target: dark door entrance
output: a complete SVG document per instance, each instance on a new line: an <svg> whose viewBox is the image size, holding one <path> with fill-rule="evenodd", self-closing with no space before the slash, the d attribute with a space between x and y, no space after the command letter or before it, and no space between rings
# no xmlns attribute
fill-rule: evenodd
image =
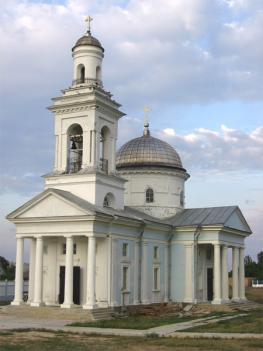
<svg viewBox="0 0 263 351"><path fill-rule="evenodd" d="M78 266L74 266L73 269L73 300L74 304L80 305L80 267Z"/></svg>
<svg viewBox="0 0 263 351"><path fill-rule="evenodd" d="M207 268L207 299L208 301L212 301L213 299L213 268Z"/></svg>
<svg viewBox="0 0 263 351"><path fill-rule="evenodd" d="M74 266L73 269L73 303L79 305L80 303L80 267L78 266ZM59 304L63 304L64 300L65 282L65 266L60 266L59 281Z"/></svg>

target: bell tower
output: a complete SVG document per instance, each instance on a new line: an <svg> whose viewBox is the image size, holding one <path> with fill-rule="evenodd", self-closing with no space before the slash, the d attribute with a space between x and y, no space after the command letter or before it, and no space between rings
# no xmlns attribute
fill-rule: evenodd
<svg viewBox="0 0 263 351"><path fill-rule="evenodd" d="M122 106L112 99L112 94L104 90L102 79L102 63L104 55L104 49L98 39L92 36L90 25L92 18L88 16L86 20L88 24L88 30L76 43L72 49L73 65L73 79L70 87L62 91L62 95L53 99L53 105L48 109L55 114L55 159L54 170L45 176L45 182L46 188L55 188L68 191L87 200L97 206L111 206L117 208L124 208L124 180L116 174L115 165L116 143L118 131L118 120L125 114L118 109Z"/></svg>

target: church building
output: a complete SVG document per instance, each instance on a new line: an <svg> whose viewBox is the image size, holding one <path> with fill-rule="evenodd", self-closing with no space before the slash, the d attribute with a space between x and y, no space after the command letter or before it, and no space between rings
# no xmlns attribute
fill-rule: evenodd
<svg viewBox="0 0 263 351"><path fill-rule="evenodd" d="M23 281L24 241L30 240L30 259L28 304L38 307L44 305L71 308L79 306L85 309L110 308L121 306L169 302L208 303L218 304L230 302L228 280L228 253L231 249L233 278L232 301L245 301L244 276L244 252L245 238L252 233L238 206L197 208L185 208L185 182L190 177L183 165L178 153L171 145L151 135L149 124L145 123L142 135L129 141L116 152L116 143L118 135L118 120L125 115L120 109L121 105L112 98L112 94L104 89L102 77L103 45L91 34L90 25L87 33L78 40L72 49L73 63L73 80L70 87L62 91L62 95L52 99L53 103L49 109L55 116L55 160L54 169L44 176L45 182L44 191L11 213L7 217L16 227L16 269L14 306L23 304Z"/></svg>

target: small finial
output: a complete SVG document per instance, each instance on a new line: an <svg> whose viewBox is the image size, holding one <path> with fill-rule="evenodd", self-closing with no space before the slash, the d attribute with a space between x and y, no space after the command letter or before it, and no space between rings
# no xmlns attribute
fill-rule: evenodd
<svg viewBox="0 0 263 351"><path fill-rule="evenodd" d="M90 16L88 16L87 18L86 16L85 22L87 22L88 29L87 32L89 34L91 34L91 21L94 19Z"/></svg>
<svg viewBox="0 0 263 351"><path fill-rule="evenodd" d="M151 108L147 106L145 106L144 109L145 116L144 117L144 131L143 135L145 136L149 136L150 135L149 124L149 112L151 112Z"/></svg>

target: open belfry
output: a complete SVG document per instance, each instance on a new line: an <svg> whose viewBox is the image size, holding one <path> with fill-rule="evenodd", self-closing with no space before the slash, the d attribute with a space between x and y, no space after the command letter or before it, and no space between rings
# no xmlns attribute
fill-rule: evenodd
<svg viewBox="0 0 263 351"><path fill-rule="evenodd" d="M122 306L169 302L210 303L220 304L229 302L228 273L228 252L232 250L232 274L233 280L232 301L245 301L244 270L244 252L245 238L252 233L238 206L197 208L185 209L185 183L189 177L178 153L171 145L151 135L148 121L146 121L141 136L129 141L116 151L119 119L124 116L121 106L103 86L102 64L105 52L101 42L92 35L90 25L92 19L87 17L88 30L75 44L72 50L73 64L73 79L70 87L62 91L62 95L52 99L53 103L49 110L55 115L55 168L45 175L45 190L8 215L7 219L15 224L17 241L15 295L13 305L23 305L23 272L25 239L30 241L29 293L27 303L36 307L44 305L71 308L81 305L84 309L111 308Z"/></svg>

